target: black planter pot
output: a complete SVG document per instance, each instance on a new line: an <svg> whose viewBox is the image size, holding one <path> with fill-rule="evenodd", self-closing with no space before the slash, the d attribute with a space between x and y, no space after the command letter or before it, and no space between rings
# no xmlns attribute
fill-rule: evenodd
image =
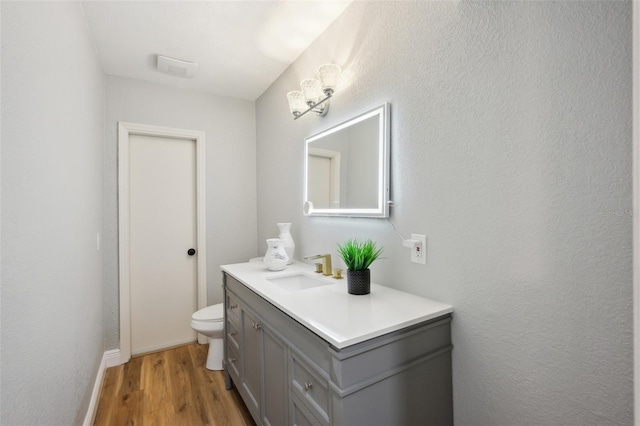
<svg viewBox="0 0 640 426"><path fill-rule="evenodd" d="M370 293L370 269L362 270L355 271L347 270L348 292L349 294L358 295L365 295Z"/></svg>

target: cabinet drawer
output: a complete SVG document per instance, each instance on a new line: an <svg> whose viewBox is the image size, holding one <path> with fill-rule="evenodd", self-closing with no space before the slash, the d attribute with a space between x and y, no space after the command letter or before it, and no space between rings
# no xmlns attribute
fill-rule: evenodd
<svg viewBox="0 0 640 426"><path fill-rule="evenodd" d="M240 313L241 309L237 299L231 294L227 293L226 300L226 312L228 319L236 322L236 324L240 324Z"/></svg>
<svg viewBox="0 0 640 426"><path fill-rule="evenodd" d="M226 329L227 339L228 345L233 345L235 349L239 352L240 348L239 341L240 335L239 331L240 329L238 325L234 322L230 320L227 320Z"/></svg>
<svg viewBox="0 0 640 426"><path fill-rule="evenodd" d="M237 385L240 384L240 369L242 364L239 351L233 345L229 345L227 349L227 357L228 355L227 364L227 370Z"/></svg>
<svg viewBox="0 0 640 426"><path fill-rule="evenodd" d="M293 426L323 426L324 423L321 423L309 410L300 400L297 396L293 395L291 396L290 413L290 421L289 423Z"/></svg>
<svg viewBox="0 0 640 426"><path fill-rule="evenodd" d="M308 408L327 423L329 422L329 398L328 383L318 371L306 362L302 360L300 356L291 350L290 366L291 376L291 381L290 385L294 393L298 395Z"/></svg>

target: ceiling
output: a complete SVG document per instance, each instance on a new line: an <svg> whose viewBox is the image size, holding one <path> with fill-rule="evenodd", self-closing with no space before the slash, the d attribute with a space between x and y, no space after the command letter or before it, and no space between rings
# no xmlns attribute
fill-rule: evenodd
<svg viewBox="0 0 640 426"><path fill-rule="evenodd" d="M351 1L167 1L96 1L84 0L82 4L103 70L106 74L137 79L224 96L253 100L260 96L269 86L350 3ZM199 64L194 78L182 78L162 73L156 69L157 54Z"/></svg>

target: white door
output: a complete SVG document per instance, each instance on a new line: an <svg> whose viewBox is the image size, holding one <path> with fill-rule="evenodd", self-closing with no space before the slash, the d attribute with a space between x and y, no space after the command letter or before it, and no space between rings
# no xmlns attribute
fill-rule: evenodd
<svg viewBox="0 0 640 426"><path fill-rule="evenodd" d="M118 128L119 289L120 297L120 363L126 363L132 354L139 354L194 341L197 335L190 326L192 313L207 305L206 279L205 158L205 137L204 132L120 122ZM206 343L204 336L198 336L201 343Z"/></svg>
<svg viewBox="0 0 640 426"><path fill-rule="evenodd" d="M308 152L307 165L308 169L307 174L307 200L313 202L314 209L332 209L340 207L340 165L341 153L336 151L309 147Z"/></svg>
<svg viewBox="0 0 640 426"><path fill-rule="evenodd" d="M196 334L190 327L191 316L197 309L197 256L193 253L197 244L196 223L196 149L194 140L142 135L131 135L129 139L129 207L130 229L129 235L131 318L131 348L134 355L164 348L196 340Z"/></svg>
<svg viewBox="0 0 640 426"><path fill-rule="evenodd" d="M314 208L325 209L331 208L331 159L324 157L312 155L308 155L308 167L309 171L308 176L308 199L313 202Z"/></svg>

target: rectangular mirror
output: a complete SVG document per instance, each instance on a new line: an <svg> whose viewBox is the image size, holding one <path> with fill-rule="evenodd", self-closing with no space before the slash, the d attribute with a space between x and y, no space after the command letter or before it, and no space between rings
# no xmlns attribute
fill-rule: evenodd
<svg viewBox="0 0 640 426"><path fill-rule="evenodd" d="M364 217L388 217L389 209L389 148L390 140L389 115L390 105L387 103L305 139L305 195L304 215Z"/></svg>

